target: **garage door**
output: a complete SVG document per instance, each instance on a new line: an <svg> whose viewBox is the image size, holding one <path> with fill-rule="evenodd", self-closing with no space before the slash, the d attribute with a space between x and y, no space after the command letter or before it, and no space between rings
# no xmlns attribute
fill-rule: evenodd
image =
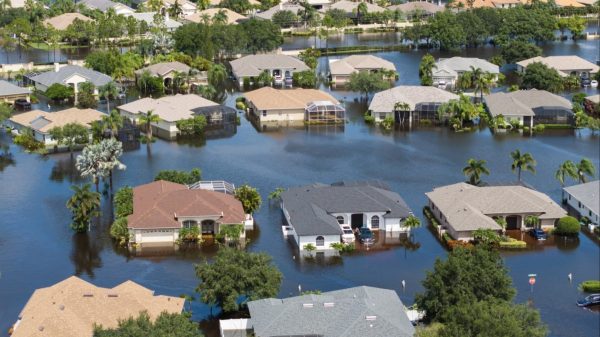
<svg viewBox="0 0 600 337"><path fill-rule="evenodd" d="M166 242L170 243L173 242L173 232L171 231L144 231L142 234L142 243L162 243Z"/></svg>

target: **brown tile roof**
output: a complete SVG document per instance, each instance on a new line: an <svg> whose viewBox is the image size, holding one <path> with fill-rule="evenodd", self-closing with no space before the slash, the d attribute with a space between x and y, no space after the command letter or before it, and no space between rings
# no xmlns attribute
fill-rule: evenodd
<svg viewBox="0 0 600 337"><path fill-rule="evenodd" d="M58 30L64 30L68 28L76 19L83 21L93 21L92 19L85 16L79 13L65 13L55 17L49 18L43 21L44 24L49 25Z"/></svg>
<svg viewBox="0 0 600 337"><path fill-rule="evenodd" d="M111 289L98 287L75 276L72 276L50 287L37 289L33 294L21 312L12 337L92 337L94 324L99 324L106 328L116 328L119 320L139 315L140 311L147 311L151 318L155 319L161 312L178 313L182 311L185 300L177 297L163 296L154 296L154 292L131 281L127 281Z"/></svg>
<svg viewBox="0 0 600 337"><path fill-rule="evenodd" d="M251 101L258 110L267 110L280 109L284 110L291 109L304 109L310 102L321 101L329 101L335 104L339 104L339 102L333 97L327 93L316 89L276 89L267 86L244 94L244 96L247 100Z"/></svg>
<svg viewBox="0 0 600 337"><path fill-rule="evenodd" d="M242 224L245 219L245 214L241 203L235 197L228 194L213 191L197 189L189 189L184 185L163 181L157 181L133 188L133 213L128 218L128 228L149 229L166 228L180 228L181 226L177 219L181 217L215 217L217 222L225 224Z"/></svg>
<svg viewBox="0 0 600 337"><path fill-rule="evenodd" d="M89 126L92 122L101 120L105 114L93 109L88 109L70 108L68 109L51 113L39 110L34 110L20 114L15 115L9 119L14 123L22 125L26 127L31 127L39 132L46 133L54 127L60 127L70 123L77 123L89 128ZM38 129L32 126L31 123L41 118L45 119L47 123L41 123L44 125Z"/></svg>

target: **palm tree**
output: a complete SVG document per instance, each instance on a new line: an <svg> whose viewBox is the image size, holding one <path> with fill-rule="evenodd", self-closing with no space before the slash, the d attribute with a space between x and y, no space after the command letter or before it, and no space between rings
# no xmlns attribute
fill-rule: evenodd
<svg viewBox="0 0 600 337"><path fill-rule="evenodd" d="M589 176L593 178L595 175L595 167L592 162L588 159L584 158L576 165L577 173L578 178L580 183L585 183L587 179L586 180L586 176Z"/></svg>
<svg viewBox="0 0 600 337"><path fill-rule="evenodd" d="M146 136L148 143L149 143L153 140L151 123L157 123L160 121L160 117L158 115L154 114L154 110L150 110L143 114L141 115L138 120L139 125L146 125Z"/></svg>
<svg viewBox="0 0 600 337"><path fill-rule="evenodd" d="M105 177L108 173L102 164L103 157L102 150L100 143L96 144L91 144L86 146L83 150L81 154L77 156L76 161L76 169L80 172L81 176L86 177L88 176L92 178L92 182L94 183L96 191L97 193L99 190L99 181L101 177Z"/></svg>
<svg viewBox="0 0 600 337"><path fill-rule="evenodd" d="M218 12L213 15L212 22L215 24L227 24L228 20L228 18L226 10L222 9L221 8Z"/></svg>
<svg viewBox="0 0 600 337"><path fill-rule="evenodd" d="M119 113L116 109L113 109L110 113L109 115L103 116L102 121L105 127L111 130L111 136L116 139L119 128L123 127L124 118Z"/></svg>
<svg viewBox="0 0 600 337"><path fill-rule="evenodd" d="M518 181L521 182L521 174L522 170L529 171L535 174L535 170L536 162L533 157L530 153L525 153L521 154L520 150L517 149L510 154L513 161L511 168L513 172L516 170L518 175Z"/></svg>
<svg viewBox="0 0 600 337"><path fill-rule="evenodd" d="M171 15L174 19L178 18L183 14L183 10L181 5L178 0L174 0L176 1L172 4L168 10L169 15Z"/></svg>
<svg viewBox="0 0 600 337"><path fill-rule="evenodd" d="M99 96L105 98L107 102L107 113L111 114L110 105L110 100L111 96L113 98L117 97L118 93L118 89L114 81L111 81L98 88Z"/></svg>
<svg viewBox="0 0 600 337"><path fill-rule="evenodd" d="M474 86L475 84L475 95L479 90L480 94L480 102L483 102L483 95L485 94L489 94L492 86L493 81L493 77L494 75L487 72L485 72L475 79Z"/></svg>
<svg viewBox="0 0 600 337"><path fill-rule="evenodd" d="M74 193L72 197L67 201L66 206L72 213L72 219L73 221L70 226L75 232L84 232L88 230L92 217L99 215L100 199L100 194L96 192L92 192L90 184L86 184L82 186L75 185L71 187Z"/></svg>
<svg viewBox="0 0 600 337"><path fill-rule="evenodd" d="M404 222L404 226L408 227L409 229L410 230L414 228L420 227L421 225L420 219L414 216L415 215L411 215L407 217Z"/></svg>
<svg viewBox="0 0 600 337"><path fill-rule="evenodd" d="M411 109L409 104L405 102L396 102L394 106L394 113L398 112L409 112L410 114L410 109ZM404 122L404 113L402 113L400 116L400 124L403 124Z"/></svg>
<svg viewBox="0 0 600 337"><path fill-rule="evenodd" d="M125 165L119 161L119 159L123 152L122 143L113 138L103 140L99 143L102 155L102 159L101 163L103 170L108 173L109 181L109 186L112 196L113 186L113 170L116 168L120 170L126 169Z"/></svg>
<svg viewBox="0 0 600 337"><path fill-rule="evenodd" d="M209 83L212 85L216 88L224 82L227 77L227 71L225 67L223 65L219 64L213 64L208 71L207 75Z"/></svg>
<svg viewBox="0 0 600 337"><path fill-rule="evenodd" d="M574 179L578 179L579 178L577 166L572 161L568 160L567 160L560 165L555 174L555 178L560 182L561 186L565 186L565 179L566 177L570 177Z"/></svg>
<svg viewBox="0 0 600 337"><path fill-rule="evenodd" d="M495 220L498 225L502 228L502 232L503 234L506 232L507 222L505 217L504 216L500 216L495 219Z"/></svg>
<svg viewBox="0 0 600 337"><path fill-rule="evenodd" d="M363 16L367 14L368 10L368 8L365 2L360 2L357 7L356 11L357 17L357 22L360 23Z"/></svg>
<svg viewBox="0 0 600 337"><path fill-rule="evenodd" d="M436 68L436 63L434 58L431 54L427 54L423 56L419 65L419 77L421 80L421 85L432 85L432 73L434 68Z"/></svg>
<svg viewBox="0 0 600 337"><path fill-rule="evenodd" d="M539 226L540 220L538 216L536 216L530 215L525 218L525 222L528 227L530 227L537 228L538 224Z"/></svg>
<svg viewBox="0 0 600 337"><path fill-rule="evenodd" d="M467 167L463 168L463 172L465 176L469 177L469 183L476 186L481 183L481 174L489 175L490 173L487 167L485 167L486 161L484 160L477 160L472 158L467 161Z"/></svg>
<svg viewBox="0 0 600 337"><path fill-rule="evenodd" d="M159 12L162 7L164 6L163 1L164 0L148 0L146 5L153 11L155 12Z"/></svg>

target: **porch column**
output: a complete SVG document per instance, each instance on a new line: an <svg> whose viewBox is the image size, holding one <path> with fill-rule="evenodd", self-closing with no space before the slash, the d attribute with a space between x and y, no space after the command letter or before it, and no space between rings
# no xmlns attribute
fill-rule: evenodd
<svg viewBox="0 0 600 337"><path fill-rule="evenodd" d="M412 122L413 118L412 119L413 115L412 117L413 111L411 110L409 110L409 130L412 126Z"/></svg>

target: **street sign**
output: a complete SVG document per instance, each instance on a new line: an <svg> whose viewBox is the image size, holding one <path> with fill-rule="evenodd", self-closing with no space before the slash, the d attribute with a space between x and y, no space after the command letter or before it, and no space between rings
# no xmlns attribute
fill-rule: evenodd
<svg viewBox="0 0 600 337"><path fill-rule="evenodd" d="M534 285L536 281L534 277L530 277L529 279L529 283L532 287Z"/></svg>

